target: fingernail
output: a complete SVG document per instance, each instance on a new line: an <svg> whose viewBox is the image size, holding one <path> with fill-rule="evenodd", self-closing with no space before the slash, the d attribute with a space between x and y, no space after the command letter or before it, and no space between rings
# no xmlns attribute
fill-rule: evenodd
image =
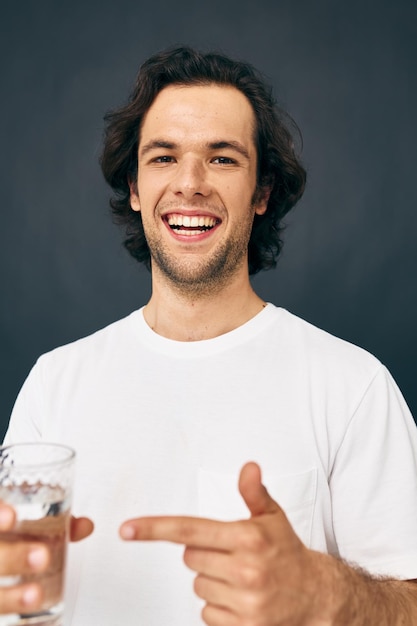
<svg viewBox="0 0 417 626"><path fill-rule="evenodd" d="M32 568L36 570L43 569L47 563L48 555L47 550L43 547L39 546L30 550L27 559L29 564Z"/></svg>
<svg viewBox="0 0 417 626"><path fill-rule="evenodd" d="M135 535L135 529L131 526L123 526L120 531L120 534L123 539L128 540L134 539Z"/></svg>
<svg viewBox="0 0 417 626"><path fill-rule="evenodd" d="M0 528L3 529L8 529L13 524L14 516L12 511L9 507L3 506L0 505Z"/></svg>
<svg viewBox="0 0 417 626"><path fill-rule="evenodd" d="M38 588L34 586L30 586L30 587L25 588L22 595L22 600L24 604L24 605L29 606L36 605L37 601L38 603L39 595Z"/></svg>

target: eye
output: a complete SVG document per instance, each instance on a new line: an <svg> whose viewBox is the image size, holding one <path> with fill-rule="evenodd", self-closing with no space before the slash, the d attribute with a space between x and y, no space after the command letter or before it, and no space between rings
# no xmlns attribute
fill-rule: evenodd
<svg viewBox="0 0 417 626"><path fill-rule="evenodd" d="M212 162L216 164L223 165L231 165L236 164L236 161L233 159L229 157L224 156L220 156L212 159Z"/></svg>
<svg viewBox="0 0 417 626"><path fill-rule="evenodd" d="M164 155L162 156L154 157L153 162L158 163L170 163L174 161L173 157L168 155Z"/></svg>

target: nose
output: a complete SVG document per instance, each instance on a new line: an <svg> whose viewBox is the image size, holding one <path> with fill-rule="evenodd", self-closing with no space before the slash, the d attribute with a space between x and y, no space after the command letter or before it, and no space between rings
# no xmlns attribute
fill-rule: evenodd
<svg viewBox="0 0 417 626"><path fill-rule="evenodd" d="M178 163L175 174L175 176L171 184L171 189L176 195L180 195L187 199L191 199L196 195L207 196L210 192L210 186L208 180L208 174L204 165L200 160L192 158L185 159Z"/></svg>

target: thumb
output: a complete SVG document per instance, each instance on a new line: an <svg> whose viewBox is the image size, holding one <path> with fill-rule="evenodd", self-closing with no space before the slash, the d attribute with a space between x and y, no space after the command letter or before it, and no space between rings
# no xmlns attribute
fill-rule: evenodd
<svg viewBox="0 0 417 626"><path fill-rule="evenodd" d="M72 515L70 526L70 537L71 541L76 542L81 540L89 536L93 532L94 526L93 522L89 518L83 517L77 518Z"/></svg>
<svg viewBox="0 0 417 626"><path fill-rule="evenodd" d="M262 482L261 477L261 471L259 465L253 462L250 462L244 465L240 473L239 482L239 490L250 512L252 517L264 514L277 512L281 510L279 506L271 497Z"/></svg>

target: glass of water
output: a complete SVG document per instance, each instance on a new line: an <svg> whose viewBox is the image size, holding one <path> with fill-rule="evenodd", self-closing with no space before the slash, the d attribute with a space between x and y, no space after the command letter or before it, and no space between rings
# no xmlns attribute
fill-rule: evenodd
<svg viewBox="0 0 417 626"><path fill-rule="evenodd" d="M41 611L35 614L0 616L0 625L15 626L62 626L64 575L67 543L69 537L70 511L75 453L71 448L62 445L49 443L23 443L14 445L0 447L0 499L13 507L16 512L16 523L9 532L0 532L0 542L37 541L42 542L49 547L51 557L49 567L43 573L12 577L0 577L0 585L34 582L41 582L44 593L44 601Z"/></svg>

